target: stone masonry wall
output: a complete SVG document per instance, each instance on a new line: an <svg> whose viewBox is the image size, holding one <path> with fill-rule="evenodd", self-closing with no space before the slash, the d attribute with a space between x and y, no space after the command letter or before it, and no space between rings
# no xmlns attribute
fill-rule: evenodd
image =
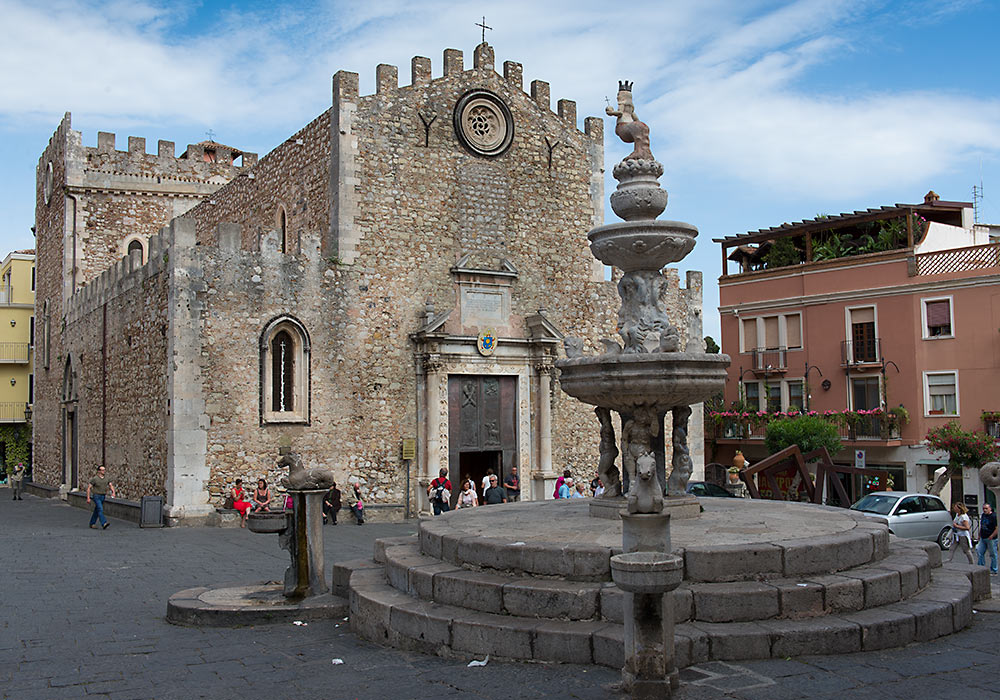
<svg viewBox="0 0 1000 700"><path fill-rule="evenodd" d="M66 326L62 334L64 351L72 358L77 383L78 459L82 487L102 463L106 466L122 497L137 500L144 495L163 495L166 475L166 457L164 432L168 410L166 384L166 309L167 287L160 241L152 238L154 257L143 267L139 254L135 253L80 289L67 305Z"/></svg>
<svg viewBox="0 0 1000 700"><path fill-rule="evenodd" d="M603 150L601 122L588 120L588 134L577 130L573 104L563 101L558 115L549 110L544 84L533 85L534 98L521 88L518 64L506 64L504 77L493 71L491 61L469 71L455 69L455 51L449 53L450 74L431 81L427 59L414 59L412 85L398 88L393 66L379 66L377 94L359 98L352 74L337 74L333 108L261 160L251 181L241 176L191 212L201 243L213 241L217 225L231 221L243 227L241 252L199 246L207 290L202 374L210 423L208 445L212 494L219 494L236 475L245 478L269 472L281 435L287 435L309 464L332 466L340 479L359 479L374 502L402 502L406 481L399 455L400 439L417 435L415 362L406 336L418 328L427 298L441 311L456 306L456 289L449 270L466 251L487 248L507 258L520 272L512 291L512 321L524 336L523 318L541 308L561 331L586 338L587 351L596 352L602 337L614 337L618 299L613 286L597 275L585 234L601 216L593 196L595 161ZM268 320L283 312L298 317L311 334L311 425L305 426L260 425L259 337ZM471 155L459 144L451 122L452 105L472 86L500 94L515 116L515 138L509 152L493 160ZM597 423L590 410L553 387L553 462L591 473L597 457ZM295 202L289 213L302 244L282 255L273 234L278 202ZM321 168L329 168L333 148L349 153L354 182L334 180L333 203L319 181ZM348 251L326 212L347 210L341 196L356 198L348 227L356 249ZM671 315L682 329L685 322L675 273L671 273ZM347 106L351 128L335 130L329 117ZM338 144L318 136L329 125ZM534 457L521 454L522 466Z"/></svg>
<svg viewBox="0 0 1000 700"><path fill-rule="evenodd" d="M125 254L127 241L137 237L146 242L163 226L256 162L256 154L242 153L238 165L232 165L232 150L215 143L216 161L205 161L205 144L191 145L177 158L173 141L159 141L156 154L147 154L145 138L128 137L128 150L115 150L115 134L99 133L96 147L83 147L81 133L71 129L71 117L67 112L40 158L36 174L37 320L42 332L47 309L49 322L48 368L40 357L35 369L34 444L35 479L46 484L62 484L62 385L69 344L82 351L85 359L92 359L93 348L79 343L81 335L63 340L65 304L105 271L114 268ZM49 201L44 197L49 164L52 169ZM127 429L113 439L129 443ZM146 370L162 374L163 366L153 365ZM132 357L144 357L141 347ZM129 386L125 375L123 387Z"/></svg>
<svg viewBox="0 0 1000 700"><path fill-rule="evenodd" d="M64 194L66 154L71 125L70 116L67 112L39 159L36 174L36 324L36 334L44 330L43 309L47 309L50 321L49 362L46 368L44 355L37 353L34 365L35 383L35 400L32 419L33 433L33 477L36 481L53 485L62 483L61 431L60 402L65 354L62 345L60 332L63 306L63 231L67 218L67 205L72 203ZM44 185L48 163L52 163L53 171L50 201L45 202Z"/></svg>

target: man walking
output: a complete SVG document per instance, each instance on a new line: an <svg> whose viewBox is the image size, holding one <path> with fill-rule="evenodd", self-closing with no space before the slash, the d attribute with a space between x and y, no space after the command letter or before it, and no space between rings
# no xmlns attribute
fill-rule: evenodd
<svg viewBox="0 0 1000 700"><path fill-rule="evenodd" d="M13 493L13 500L23 500L21 493L22 491L23 478L25 473L25 468L23 464L19 462L16 466L10 477L10 481Z"/></svg>
<svg viewBox="0 0 1000 700"><path fill-rule="evenodd" d="M990 504L986 503L983 507L983 513L980 523L980 539L976 549L978 557L978 565L984 566L985 554L988 548L990 559L990 569L992 575L997 575L998 571L997 524L997 517Z"/></svg>
<svg viewBox="0 0 1000 700"><path fill-rule="evenodd" d="M88 484L87 491L87 504L94 502L94 508L90 522L90 528L95 528L95 524L99 519L102 529L107 529L110 524L104 514L103 506L106 495L110 492L111 498L116 498L116 490L114 485L106 475L106 469L102 464L97 471L97 475L91 478Z"/></svg>
<svg viewBox="0 0 1000 700"><path fill-rule="evenodd" d="M507 502L506 490L498 485L498 481L497 476L491 474L489 477L489 486L486 490L484 500L484 504L498 504Z"/></svg>
<svg viewBox="0 0 1000 700"><path fill-rule="evenodd" d="M448 468L441 468L439 471L439 477L431 481L428 487L427 491L432 507L434 516L439 515L450 510L450 498L452 487L450 480L447 478L448 472Z"/></svg>
<svg viewBox="0 0 1000 700"><path fill-rule="evenodd" d="M520 490L517 466L512 466L508 474L505 478L503 484L506 491L507 501L511 503L518 502L519 500Z"/></svg>

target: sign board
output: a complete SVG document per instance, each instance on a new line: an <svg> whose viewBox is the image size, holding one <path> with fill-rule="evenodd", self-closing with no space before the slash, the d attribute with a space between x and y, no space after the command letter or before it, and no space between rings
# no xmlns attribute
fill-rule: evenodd
<svg viewBox="0 0 1000 700"><path fill-rule="evenodd" d="M404 438L402 441L402 459L407 460L413 460L416 456L416 442L415 438Z"/></svg>
<svg viewBox="0 0 1000 700"><path fill-rule="evenodd" d="M866 469L866 451L863 449L855 450L855 468L862 469Z"/></svg>

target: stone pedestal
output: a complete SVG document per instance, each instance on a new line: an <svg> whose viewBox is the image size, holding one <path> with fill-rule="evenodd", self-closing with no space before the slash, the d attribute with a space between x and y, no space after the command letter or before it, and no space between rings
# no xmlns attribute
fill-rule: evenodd
<svg viewBox="0 0 1000 700"><path fill-rule="evenodd" d="M677 520L698 517L701 511L701 505L695 496L688 495L681 497L664 497L664 512L669 513L673 520ZM624 496L612 498L601 497L590 499L589 504L590 517L613 520L617 520L622 509L626 508L626 500Z"/></svg>
<svg viewBox="0 0 1000 700"><path fill-rule="evenodd" d="M658 514L632 514L622 511L624 553L611 558L612 575L616 585L625 592L623 684L635 699L667 698L679 683L674 651L674 609L669 593L681 583L683 576L683 559L670 553L670 514L664 511Z"/></svg>
<svg viewBox="0 0 1000 700"><path fill-rule="evenodd" d="M288 490L293 500L293 514L289 526L281 535L282 546L289 550L292 564L286 570L284 580L284 596L295 599L324 594L330 590L324 576L322 500L326 490L304 490L300 491Z"/></svg>

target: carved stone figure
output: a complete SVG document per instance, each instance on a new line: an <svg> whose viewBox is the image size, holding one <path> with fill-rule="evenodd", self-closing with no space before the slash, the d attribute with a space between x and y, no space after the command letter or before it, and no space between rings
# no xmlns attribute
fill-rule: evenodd
<svg viewBox="0 0 1000 700"><path fill-rule="evenodd" d="M622 348L618 342L612 339L602 339L601 342L603 346L605 355L614 355L621 354Z"/></svg>
<svg viewBox="0 0 1000 700"><path fill-rule="evenodd" d="M627 418L623 417L622 438L623 452L622 457L623 469L628 477L629 483L629 494L633 492L636 487L636 477L637 461L639 457L652 451L652 438L659 434L659 420L655 409L647 407L638 407L632 415Z"/></svg>
<svg viewBox="0 0 1000 700"><path fill-rule="evenodd" d="M306 469L303 465L301 459L297 453L289 451L282 454L277 462L277 466L290 468L288 476L281 479L281 485L288 490L310 490L329 489L335 482L333 471L325 468L312 468Z"/></svg>
<svg viewBox="0 0 1000 700"><path fill-rule="evenodd" d="M691 475L693 468L688 446L688 423L692 410L688 405L672 409L673 424L672 441L673 450L672 459L672 469L667 481L667 496L683 496L686 492L686 487Z"/></svg>
<svg viewBox="0 0 1000 700"><path fill-rule="evenodd" d="M651 513L656 514L662 511L664 503L662 492L656 473L656 460L652 453L647 452L637 459L637 477L633 482L627 501L627 509L629 513Z"/></svg>
<svg viewBox="0 0 1000 700"><path fill-rule="evenodd" d="M657 270L640 270L625 273L619 281L618 289L623 302L618 315L618 331L622 338L625 346L623 352L627 354L653 352L672 352L679 349L679 336L676 329L672 326L660 302L667 288L667 281Z"/></svg>
<svg viewBox="0 0 1000 700"><path fill-rule="evenodd" d="M600 458L598 468L598 475L605 488L602 498L614 498L622 495L622 487L620 479L620 473L615 463L619 453L616 443L616 438L610 410L602 407L596 407L595 412L601 425Z"/></svg>
<svg viewBox="0 0 1000 700"><path fill-rule="evenodd" d="M606 109L606 113L617 118L615 132L624 143L635 143L633 152L623 160L634 160L643 159L652 161L654 158L650 150L649 127L637 118L632 95L632 83L628 81L620 81L617 95L618 109L616 110L609 105Z"/></svg>
<svg viewBox="0 0 1000 700"><path fill-rule="evenodd" d="M563 344L567 358L575 358L583 356L583 340L577 337L566 336L563 340Z"/></svg>

